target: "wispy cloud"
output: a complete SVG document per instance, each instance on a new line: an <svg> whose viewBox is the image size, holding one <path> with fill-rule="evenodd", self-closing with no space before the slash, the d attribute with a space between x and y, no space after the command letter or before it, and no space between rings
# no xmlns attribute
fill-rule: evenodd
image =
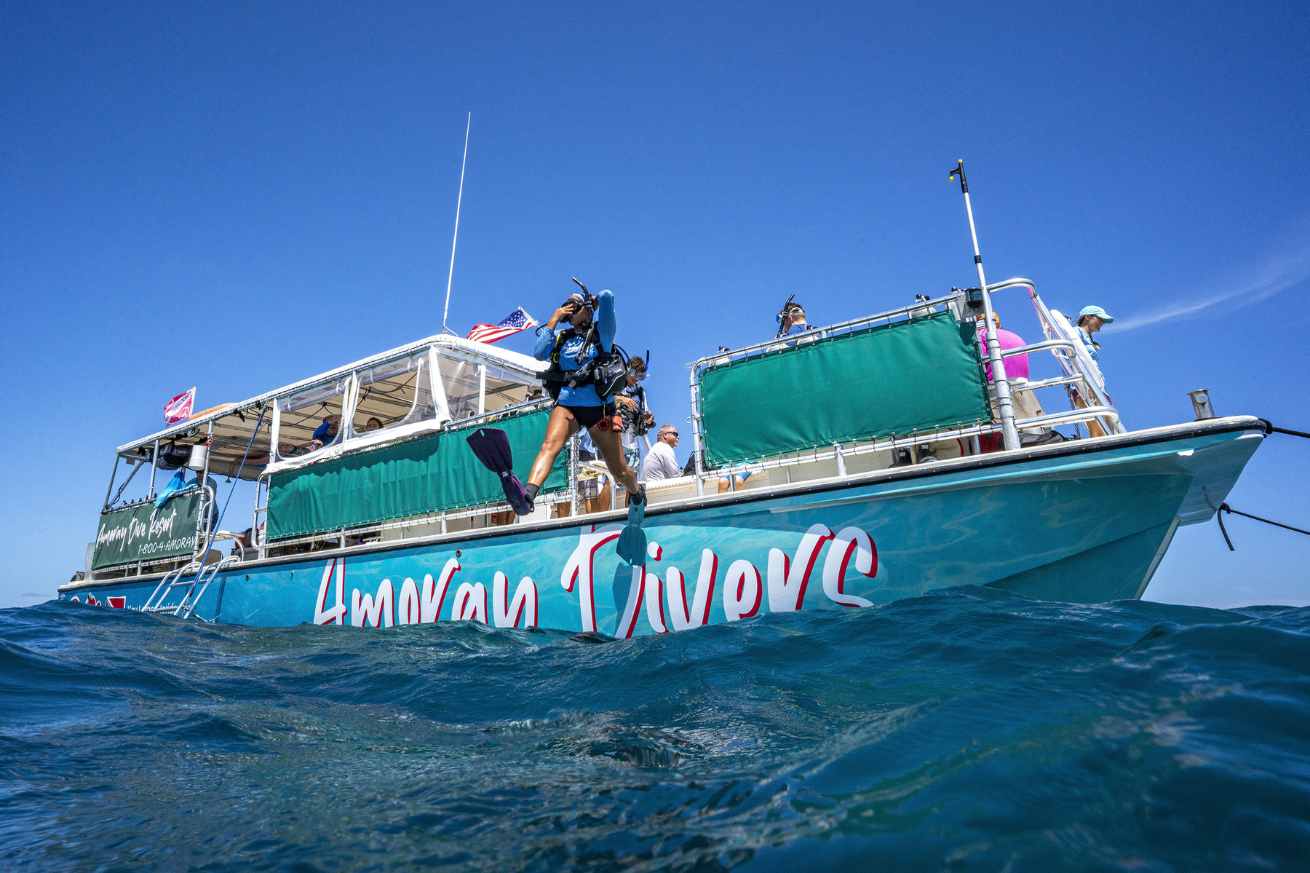
<svg viewBox="0 0 1310 873"><path fill-rule="evenodd" d="M1255 304L1295 287L1310 278L1310 246L1306 245L1302 236L1298 245L1271 256L1263 263L1243 273L1241 277L1214 282L1198 292L1183 299L1118 319L1113 326L1115 331L1131 330L1174 319L1192 317L1212 308L1222 306L1230 310Z"/></svg>

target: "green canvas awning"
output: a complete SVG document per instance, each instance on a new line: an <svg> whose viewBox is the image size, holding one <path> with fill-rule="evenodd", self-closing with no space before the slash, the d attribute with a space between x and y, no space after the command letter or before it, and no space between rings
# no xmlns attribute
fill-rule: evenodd
<svg viewBox="0 0 1310 873"><path fill-rule="evenodd" d="M948 310L930 315L828 338L706 368L698 376L706 466L712 468L743 461L758 460L839 443L897 437L943 428L992 421L973 323L958 323Z"/></svg>
<svg viewBox="0 0 1310 873"><path fill-rule="evenodd" d="M516 473L524 483L544 438L549 409L538 409L474 426L452 429L271 476L269 491L266 536L269 541L505 502L499 479L477 460L464 440L479 425L506 430L512 448ZM554 494L567 488L567 453L562 451L541 491Z"/></svg>

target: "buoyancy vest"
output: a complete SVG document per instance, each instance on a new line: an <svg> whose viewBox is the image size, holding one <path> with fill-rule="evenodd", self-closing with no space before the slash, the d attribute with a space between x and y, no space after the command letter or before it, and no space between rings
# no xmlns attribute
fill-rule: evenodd
<svg viewBox="0 0 1310 873"><path fill-rule="evenodd" d="M598 348L596 356L584 363L577 370L564 370L560 363L560 357L565 344L581 336L583 343L575 358L580 359L587 354L590 346L596 342L596 328L593 322L584 331L572 326L557 334L549 359L550 367L540 375L544 390L557 402L561 388L566 385L574 389L592 384L602 401L606 401L621 389L625 382L628 367L626 354L620 346L613 344L610 352Z"/></svg>

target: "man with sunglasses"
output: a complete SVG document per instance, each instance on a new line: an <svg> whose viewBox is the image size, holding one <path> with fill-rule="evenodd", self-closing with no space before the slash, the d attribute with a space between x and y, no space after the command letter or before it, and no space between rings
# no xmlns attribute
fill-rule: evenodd
<svg viewBox="0 0 1310 873"><path fill-rule="evenodd" d="M677 428L671 424L665 424L659 430L657 440L646 457L641 479L648 482L676 478L682 476L682 469L675 458L674 449L680 440Z"/></svg>

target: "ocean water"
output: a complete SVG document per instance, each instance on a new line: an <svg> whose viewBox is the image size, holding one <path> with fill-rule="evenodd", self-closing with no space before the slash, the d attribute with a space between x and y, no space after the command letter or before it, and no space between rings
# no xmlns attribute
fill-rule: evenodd
<svg viewBox="0 0 1310 873"><path fill-rule="evenodd" d="M1087 606L1040 603L985 589L963 589L864 610L771 616L669 636L618 641L596 636L498 630L467 622L377 630L326 628L257 629L190 622L68 603L0 612L0 866L7 870L634 870L1153 871L1310 869L1310 610L1267 607L1225 611L1134 602Z"/></svg>

